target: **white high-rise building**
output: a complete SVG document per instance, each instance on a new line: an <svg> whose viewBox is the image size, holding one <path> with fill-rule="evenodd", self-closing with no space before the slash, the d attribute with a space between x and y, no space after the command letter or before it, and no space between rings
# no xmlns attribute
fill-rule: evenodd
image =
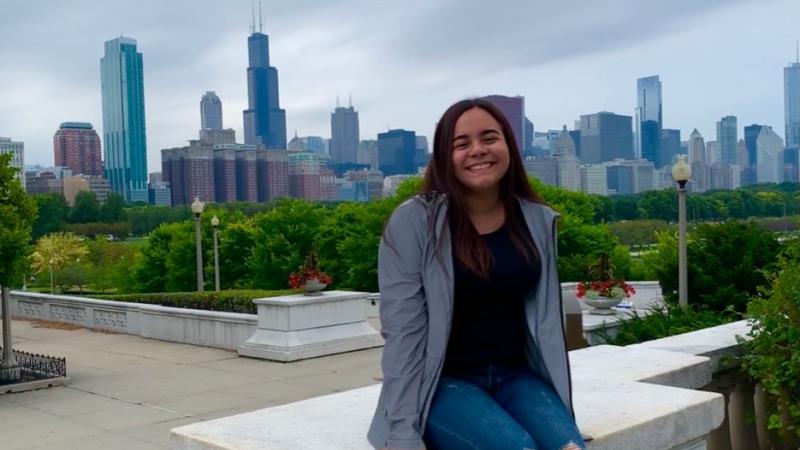
<svg viewBox="0 0 800 450"><path fill-rule="evenodd" d="M757 152L756 179L757 183L779 183L783 181L783 161L784 141L768 126L763 126L756 140Z"/></svg>
<svg viewBox="0 0 800 450"><path fill-rule="evenodd" d="M713 141L711 140L706 142L706 147L705 162L707 166L710 166L717 162L721 162L720 147L717 141Z"/></svg>
<svg viewBox="0 0 800 450"><path fill-rule="evenodd" d="M0 154L5 154L10 153L13 155L11 159L11 167L18 169L17 174L16 175L24 189L25 187L24 158L24 143L12 141L11 138L0 137Z"/></svg>
<svg viewBox="0 0 800 450"><path fill-rule="evenodd" d="M589 165L583 165L580 167L581 177L581 187L582 191L591 194L608 195L607 178L607 167L601 164L591 164Z"/></svg>
<svg viewBox="0 0 800 450"><path fill-rule="evenodd" d="M690 136L688 143L688 150L689 164L691 165L692 177L688 185L691 192L704 192L707 188L707 177L706 172L707 168L706 159L706 146L703 137L695 128Z"/></svg>

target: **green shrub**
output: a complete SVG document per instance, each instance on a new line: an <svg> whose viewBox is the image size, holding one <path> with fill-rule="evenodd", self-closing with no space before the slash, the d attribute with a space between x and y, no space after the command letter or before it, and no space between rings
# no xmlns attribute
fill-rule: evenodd
<svg viewBox="0 0 800 450"><path fill-rule="evenodd" d="M256 313L256 307L252 300L257 298L272 297L293 293L288 290L269 291L265 290L231 290L216 292L176 292L129 294L104 295L96 296L96 298L116 301L151 304L172 307L213 311L254 314Z"/></svg>
<svg viewBox="0 0 800 450"><path fill-rule="evenodd" d="M750 297L756 294L758 287L766 284L764 272L773 265L781 247L773 233L763 230L752 222L731 221L718 224L701 224L687 234L688 285L689 303L704 305L715 311L724 311L731 305L736 312L744 313ZM678 244L677 233L670 231L657 232L658 245L655 251L645 253L642 258L652 269L663 289L666 299L677 300L678 280Z"/></svg>
<svg viewBox="0 0 800 450"><path fill-rule="evenodd" d="M760 383L767 394L776 400L773 408L769 412L768 428L773 429L782 429L790 435L800 436L800 240L795 239L779 259L778 270L775 274L769 276L770 286L761 290L761 294L753 299L748 306L747 315L753 321L749 341L743 342L745 351L741 359L742 366L748 374Z"/></svg>
<svg viewBox="0 0 800 450"><path fill-rule="evenodd" d="M617 329L617 333L613 338L607 327L602 328L598 333L601 341L611 345L624 346L689 332L720 325L736 320L736 315L729 312L720 313L695 305L691 305L686 309L674 304L668 303L661 307L655 307L649 315L641 315L635 311L630 319L621 322Z"/></svg>

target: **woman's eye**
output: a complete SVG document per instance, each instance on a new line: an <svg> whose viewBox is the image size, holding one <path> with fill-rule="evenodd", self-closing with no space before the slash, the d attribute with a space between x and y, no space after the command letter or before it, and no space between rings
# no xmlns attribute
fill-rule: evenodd
<svg viewBox="0 0 800 450"><path fill-rule="evenodd" d="M456 144L454 148L457 150L460 150L465 149L469 146L465 143L458 143L460 144Z"/></svg>
<svg viewBox="0 0 800 450"><path fill-rule="evenodd" d="M498 141L498 139L494 137L490 138L484 139L484 142L488 144L492 144Z"/></svg>

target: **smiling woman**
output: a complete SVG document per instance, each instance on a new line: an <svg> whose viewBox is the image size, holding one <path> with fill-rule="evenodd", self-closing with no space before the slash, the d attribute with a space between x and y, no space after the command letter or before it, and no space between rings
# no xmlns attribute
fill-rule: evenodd
<svg viewBox="0 0 800 450"><path fill-rule="evenodd" d="M499 109L486 100L465 100L450 106L438 123L434 140L434 151L419 194L396 208L386 227L379 251L380 314L385 345L382 361L383 386L368 437L375 449L426 449L430 450L505 449L575 450L585 448L573 416L571 383L562 316L563 308L556 265L555 220L558 215L541 200L528 183L510 125Z"/></svg>

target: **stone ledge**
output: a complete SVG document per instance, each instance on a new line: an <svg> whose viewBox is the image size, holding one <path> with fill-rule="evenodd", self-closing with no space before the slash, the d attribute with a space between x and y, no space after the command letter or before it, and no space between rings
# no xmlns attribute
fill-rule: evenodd
<svg viewBox="0 0 800 450"><path fill-rule="evenodd" d="M634 349L660 350L702 356L710 358L714 372L726 369L723 358L738 355L740 351L740 345L736 337L746 338L751 328L746 319L728 324L708 328L678 335L627 346L627 348Z"/></svg>
<svg viewBox="0 0 800 450"><path fill-rule="evenodd" d="M608 346L599 346L570 352L570 358L573 364L574 400L577 422L582 432L595 438L589 445L589 450L632 449L703 449L705 436L723 422L725 403L721 394L685 389L702 386L710 380L712 369L710 358L667 351ZM177 428L171 431L170 443L173 449L180 450L245 450L329 450L371 450L365 437L380 388L379 384L368 387Z"/></svg>
<svg viewBox="0 0 800 450"><path fill-rule="evenodd" d="M638 381L667 386L691 389L698 389L709 384L713 375L711 362L708 358L660 350L651 350L605 345L600 345L569 352L573 378L573 384L577 386L582 383L597 383L608 384L614 382L633 382Z"/></svg>

